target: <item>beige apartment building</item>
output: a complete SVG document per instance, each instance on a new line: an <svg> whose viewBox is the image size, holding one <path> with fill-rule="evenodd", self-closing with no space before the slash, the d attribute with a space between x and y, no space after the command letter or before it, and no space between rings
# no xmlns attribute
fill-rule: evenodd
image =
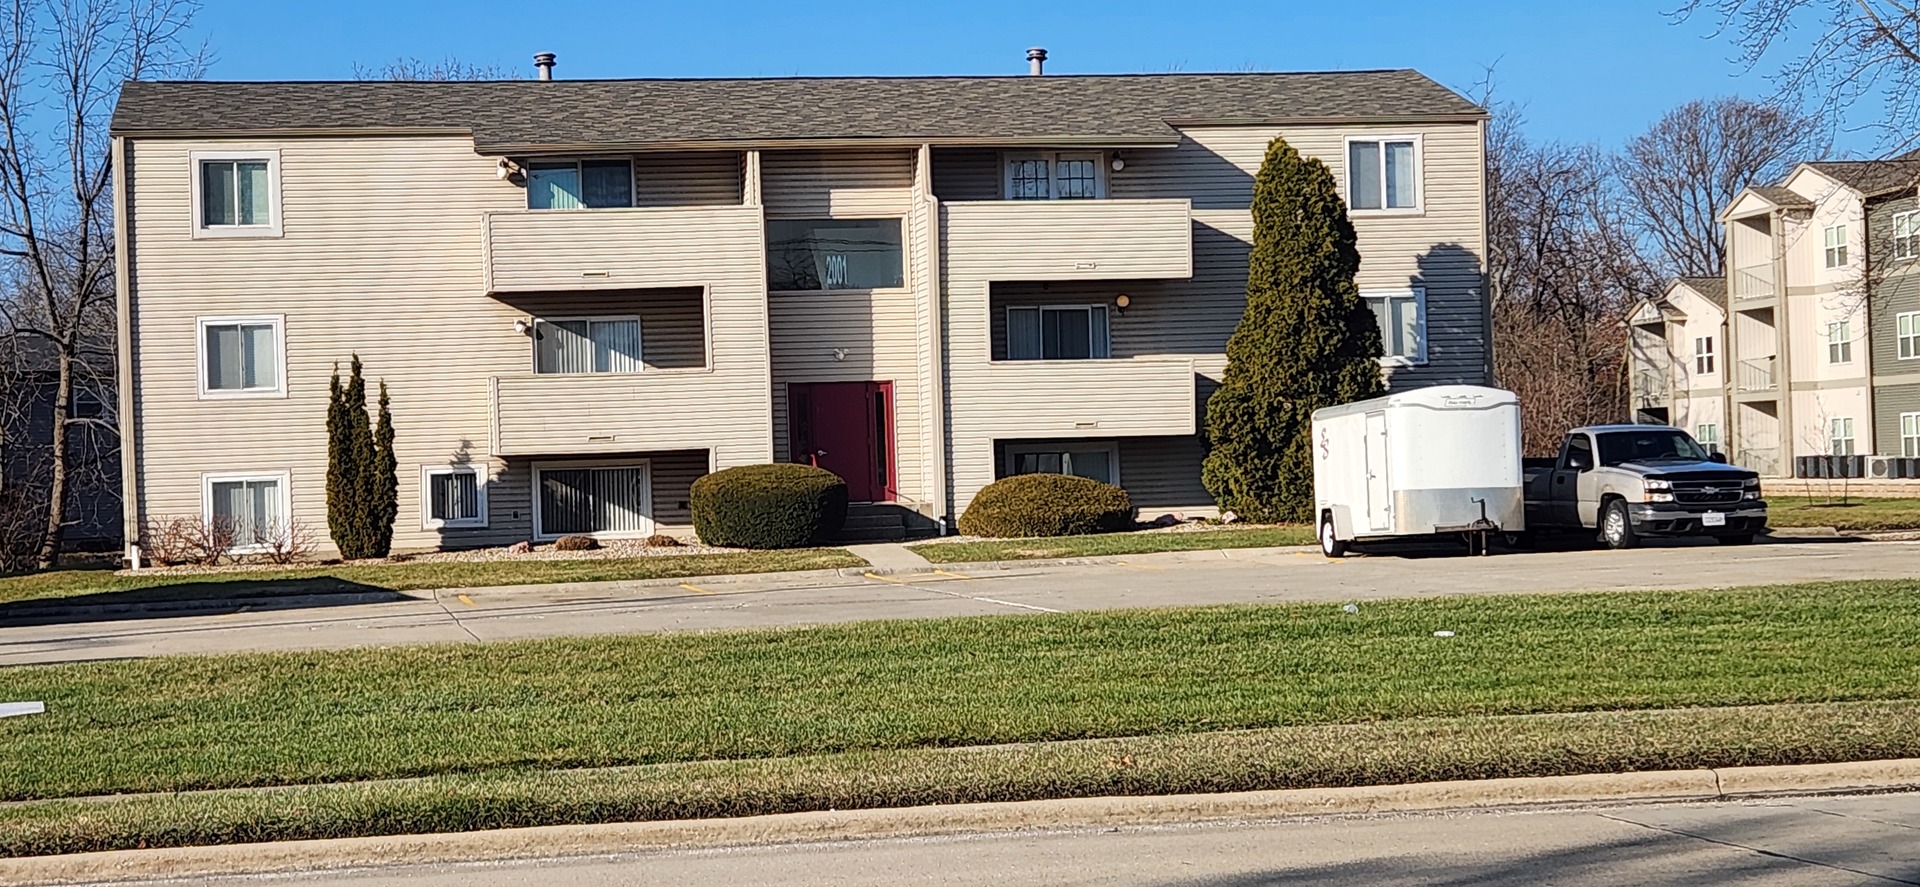
<svg viewBox="0 0 1920 887"><path fill-rule="evenodd" d="M1676 424L1727 453L1735 461L1773 477L1848 477L1887 480L1920 477L1920 205L1920 151L1900 157L1873 161L1816 161L1799 164L1778 183L1746 188L1723 213L1728 271L1724 278L1676 280L1662 298L1641 304L1630 319L1629 353L1636 420Z"/></svg>
<svg viewBox="0 0 1920 887"><path fill-rule="evenodd" d="M582 532L611 537L689 530L688 484L710 470L769 461L814 462L847 478L854 499L899 516L900 529L940 529L993 479L1036 470L1081 474L1125 486L1146 515L1214 510L1200 479L1202 413L1244 303L1253 177L1275 136L1328 164L1347 196L1363 256L1360 282L1387 330L1382 366L1393 387L1488 381L1482 108L1415 72L604 81L546 79L498 82L128 83L115 114L121 301L128 538L152 520L181 515L231 520L250 538L297 519L324 540L328 376L354 354L391 390L402 490L395 548L475 547Z"/></svg>

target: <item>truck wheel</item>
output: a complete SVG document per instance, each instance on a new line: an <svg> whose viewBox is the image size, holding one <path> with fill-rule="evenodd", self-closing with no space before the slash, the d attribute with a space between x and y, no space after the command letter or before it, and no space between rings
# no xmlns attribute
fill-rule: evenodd
<svg viewBox="0 0 1920 887"><path fill-rule="evenodd" d="M1340 558L1346 555L1348 548L1347 542L1338 539L1335 530L1335 526L1331 515L1327 514L1322 517L1319 529L1319 538L1322 554L1329 558Z"/></svg>
<svg viewBox="0 0 1920 887"><path fill-rule="evenodd" d="M1714 537L1717 543L1723 545L1747 545L1753 543L1755 536L1752 534L1734 534Z"/></svg>
<svg viewBox="0 0 1920 887"><path fill-rule="evenodd" d="M1609 502L1603 510L1600 521L1601 539L1610 549L1629 549L1637 546L1638 538L1632 526L1626 502L1618 498Z"/></svg>

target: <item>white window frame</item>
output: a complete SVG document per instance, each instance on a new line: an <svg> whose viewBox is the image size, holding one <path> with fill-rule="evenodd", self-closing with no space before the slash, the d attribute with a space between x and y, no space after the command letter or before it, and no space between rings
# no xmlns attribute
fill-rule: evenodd
<svg viewBox="0 0 1920 887"><path fill-rule="evenodd" d="M1694 337L1694 376L1701 376L1714 374L1717 370L1717 357L1715 336L1710 335Z"/></svg>
<svg viewBox="0 0 1920 887"><path fill-rule="evenodd" d="M1896 260L1912 260L1920 257L1920 210L1911 210L1894 214L1892 218L1892 258ZM1901 234L1903 226L1907 233Z"/></svg>
<svg viewBox="0 0 1920 887"><path fill-rule="evenodd" d="M1066 455L1070 450L1087 451L1103 450L1108 454L1112 486L1121 486L1121 466L1117 441L1107 440L1080 441L1074 440L1060 440L1051 442L1028 443L1004 446L1004 456L1008 461L1008 468L1012 467L1015 459L1022 455L1057 453L1062 455L1064 465ZM1017 476L1010 473L1008 477Z"/></svg>
<svg viewBox="0 0 1920 887"><path fill-rule="evenodd" d="M530 212L574 212L632 208L638 205L637 181L638 164L633 156L612 155L598 156L535 157L525 160L523 167L528 185L525 189L524 209ZM570 163L574 166L577 181L582 189L584 202L584 173L583 164L588 162L602 163L623 162L628 165L629 202L626 206L592 207L583 204L575 208L535 208L531 206L532 193L531 180L534 165L557 166Z"/></svg>
<svg viewBox="0 0 1920 887"><path fill-rule="evenodd" d="M550 542L565 534L550 534L545 531L541 505L541 490L544 472L551 470L567 470L601 468L644 468L647 480L642 506L644 525L641 530L621 532L597 532L585 534L597 539L628 539L645 538L657 532L658 523L654 513L653 485L655 477L650 459L614 459L538 462L531 464L532 485L529 489L534 541Z"/></svg>
<svg viewBox="0 0 1920 887"><path fill-rule="evenodd" d="M1427 292L1425 286L1393 289L1361 289L1360 294L1368 303L1368 310L1372 311L1371 302L1376 299L1412 299L1415 303L1419 343L1416 356L1408 356L1384 354L1378 358L1380 365L1397 367L1414 366L1424 366L1428 361L1428 311ZM1383 352L1390 349L1389 330L1381 329Z"/></svg>
<svg viewBox="0 0 1920 887"><path fill-rule="evenodd" d="M1006 360L1010 362L1080 362L1106 360L1112 359L1112 326L1117 312L1110 306L1104 303L1079 303L1075 304L1007 305L1003 310L1005 329L1002 336L1005 353L1009 355ZM1042 316L1049 311L1079 311L1089 314L1089 347L1090 355L1094 350L1093 329L1090 318L1091 312L1097 308L1105 311L1107 315L1106 332L1106 357L1070 358L1015 358L1011 357L1011 346L1012 312L1018 310L1028 310L1040 312Z"/></svg>
<svg viewBox="0 0 1920 887"><path fill-rule="evenodd" d="M1424 136L1417 134L1384 134L1380 135L1349 135L1343 139L1339 163L1342 171L1341 192L1350 217L1362 217L1406 215L1415 216L1425 215L1424 158ZM1351 146L1356 142L1380 144L1381 209L1356 209L1353 204L1352 193ZM1386 208L1386 145L1394 142L1412 142L1414 158L1413 183L1415 201L1412 207Z"/></svg>
<svg viewBox="0 0 1920 887"><path fill-rule="evenodd" d="M1855 454L1855 446L1854 421L1852 417L1831 417L1829 423L1829 435L1828 439L1829 455L1848 456Z"/></svg>
<svg viewBox="0 0 1920 887"><path fill-rule="evenodd" d="M528 339L531 347L532 370L536 376L609 376L632 375L649 372L645 362L644 322L639 314L609 315L534 316ZM539 328L541 324L587 321L590 331L592 322L608 322L631 321L635 322L640 351L635 357L639 364L639 369L626 372L607 371L601 372L591 370L579 373L541 372L539 368Z"/></svg>
<svg viewBox="0 0 1920 887"><path fill-rule="evenodd" d="M198 239L249 238L280 238L283 234L282 189L280 151L276 149L195 150L189 152L191 225L192 237ZM263 161L267 164L269 222L263 225L205 225L203 208L204 194L203 163L221 161Z"/></svg>
<svg viewBox="0 0 1920 887"><path fill-rule="evenodd" d="M1710 452L1719 452L1721 445L1718 422L1698 423L1695 429L1695 440Z"/></svg>
<svg viewBox="0 0 1920 887"><path fill-rule="evenodd" d="M421 465L420 505L421 525L422 530L478 528L488 527L487 481L489 476L484 465L473 463L451 463L440 465ZM447 520L436 519L432 515L431 481L435 476L468 473L475 478L477 517L469 519Z"/></svg>
<svg viewBox="0 0 1920 887"><path fill-rule="evenodd" d="M285 315L220 315L196 317L195 341L196 371L199 399L204 400L247 399L282 399L288 396ZM207 327L227 325L272 325L275 332L276 385L272 388L232 390L226 389L213 389L208 382Z"/></svg>
<svg viewBox="0 0 1920 887"><path fill-rule="evenodd" d="M1899 414L1902 458L1920 458L1920 412L1906 412Z"/></svg>
<svg viewBox="0 0 1920 887"><path fill-rule="evenodd" d="M1827 226L1823 229L1823 254L1825 268L1832 269L1847 267L1850 263L1848 225L1844 223L1839 225Z"/></svg>
<svg viewBox="0 0 1920 887"><path fill-rule="evenodd" d="M280 501L280 512L289 525L294 517L291 509L290 470L210 473L202 475L201 489L203 526L210 528L214 526L216 518L214 513L212 487L216 483L273 481L277 483ZM272 550L268 545L233 546L229 553L242 555L263 553ZM282 527L283 532L289 528Z"/></svg>
<svg viewBox="0 0 1920 887"><path fill-rule="evenodd" d="M1896 315L1897 360L1920 359L1920 312L1905 312Z"/></svg>
<svg viewBox="0 0 1920 887"><path fill-rule="evenodd" d="M1852 337L1850 320L1829 322L1827 335L1828 363L1834 365L1852 363Z"/></svg>
<svg viewBox="0 0 1920 887"><path fill-rule="evenodd" d="M1059 196L1059 165L1062 160L1092 160L1095 170L1094 199L1106 199L1108 194L1107 187L1108 160L1104 152L1068 151L1053 152L1006 152L1001 155L1000 163L1002 175L1002 198L1006 200L1034 201L1034 198L1014 198L1012 164L1017 161L1045 160L1048 164L1048 201L1069 200L1084 200L1090 198L1063 198Z"/></svg>

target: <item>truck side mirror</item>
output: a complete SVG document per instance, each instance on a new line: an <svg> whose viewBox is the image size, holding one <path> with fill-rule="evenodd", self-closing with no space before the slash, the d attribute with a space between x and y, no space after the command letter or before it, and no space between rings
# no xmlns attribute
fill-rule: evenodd
<svg viewBox="0 0 1920 887"><path fill-rule="evenodd" d="M1709 461L1720 464L1729 464L1728 458L1724 453L1717 451L1713 451L1709 453Z"/></svg>
<svg viewBox="0 0 1920 887"><path fill-rule="evenodd" d="M1584 453L1575 452L1569 454L1567 462L1570 468L1574 470L1583 472L1589 470L1593 467L1590 456Z"/></svg>

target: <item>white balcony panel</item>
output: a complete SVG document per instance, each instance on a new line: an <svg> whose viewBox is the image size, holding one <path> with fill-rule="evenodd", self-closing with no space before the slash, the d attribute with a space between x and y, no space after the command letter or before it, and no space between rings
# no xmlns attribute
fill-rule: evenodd
<svg viewBox="0 0 1920 887"><path fill-rule="evenodd" d="M765 262L761 208L729 206L498 212L485 215L486 284L490 292L644 288L709 284L716 277L758 276Z"/></svg>

